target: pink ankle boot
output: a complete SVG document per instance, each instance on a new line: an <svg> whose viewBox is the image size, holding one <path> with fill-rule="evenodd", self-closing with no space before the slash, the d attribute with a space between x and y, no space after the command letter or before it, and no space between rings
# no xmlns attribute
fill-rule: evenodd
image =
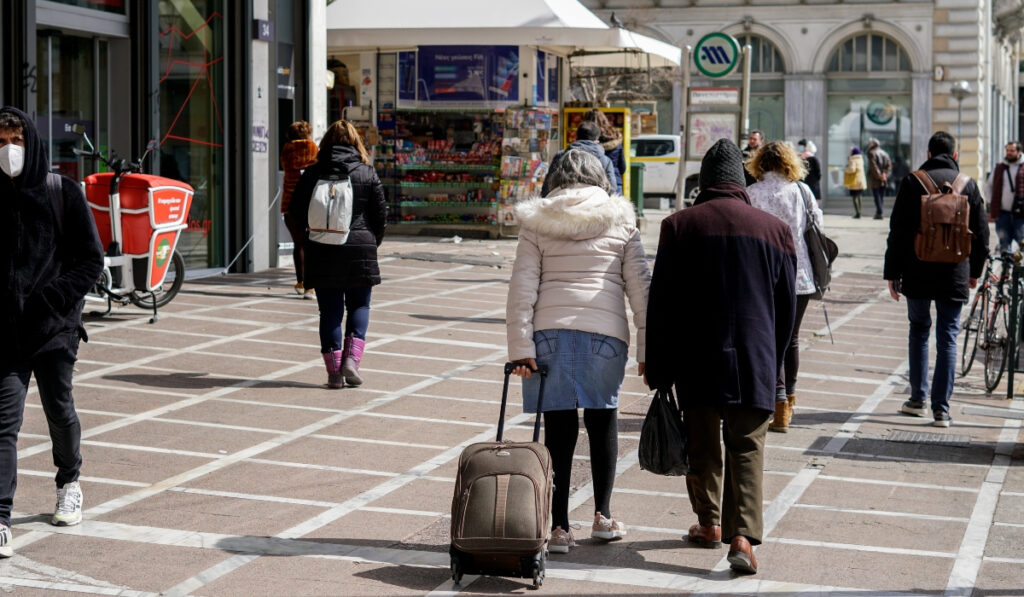
<svg viewBox="0 0 1024 597"><path fill-rule="evenodd" d="M335 351L322 354L328 375L328 387L334 389L344 388L344 379L342 373L342 351L337 350Z"/></svg>
<svg viewBox="0 0 1024 597"><path fill-rule="evenodd" d="M348 336L345 338L344 353L344 358L342 362L341 371L345 382L352 386L357 386L362 384L364 380L358 375L358 370L365 346L365 341L353 336Z"/></svg>

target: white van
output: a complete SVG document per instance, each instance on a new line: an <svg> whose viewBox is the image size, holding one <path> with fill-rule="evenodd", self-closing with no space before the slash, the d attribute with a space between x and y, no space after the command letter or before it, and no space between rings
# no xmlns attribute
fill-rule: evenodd
<svg viewBox="0 0 1024 597"><path fill-rule="evenodd" d="M631 139L630 160L645 163L643 192L645 196L654 198L665 197L675 198L676 181L679 175L679 162L681 155L681 137L676 135L654 134L650 135L641 135ZM684 206L689 208L699 191L697 183L700 166L700 162L690 161L685 166Z"/></svg>

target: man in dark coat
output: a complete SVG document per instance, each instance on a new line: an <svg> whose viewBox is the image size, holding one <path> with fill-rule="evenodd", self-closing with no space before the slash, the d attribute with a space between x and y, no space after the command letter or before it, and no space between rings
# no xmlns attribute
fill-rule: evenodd
<svg viewBox="0 0 1024 597"><path fill-rule="evenodd" d="M879 140L875 138L869 138L867 157L868 167L868 186L872 191L875 203L876 211L874 219L883 219L884 197L889 177L892 173L892 161L888 154L881 148Z"/></svg>
<svg viewBox="0 0 1024 597"><path fill-rule="evenodd" d="M910 398L901 407L901 413L923 417L927 412L925 400L929 393L928 374L928 341L931 325L930 307L934 301L936 312L936 361L930 396L934 425L940 427L950 427L949 400L953 390L960 312L969 295L969 288L975 288L984 268L988 252L989 233L984 203L975 182L971 180L964 189L970 208L969 227L973 234L971 252L968 259L959 263L922 262L915 256L914 241L920 225L921 198L927 192L913 174L909 174L901 181L890 219L890 229L884 263L884 278L888 281L891 297L898 301L901 293L906 296L910 325L909 354ZM939 131L932 136L928 145L928 159L920 168L930 176L940 189L945 182L952 182L959 173L954 139L949 133Z"/></svg>
<svg viewBox="0 0 1024 597"><path fill-rule="evenodd" d="M17 479L17 442L30 378L34 373L51 438L53 459L56 465L57 507L50 523L60 526L77 524L81 519L82 494L78 482L81 465L80 446L81 429L72 397L72 376L80 339L87 339L81 318L84 295L97 281L103 268L103 255L96 228L79 185L64 176L48 180L49 164L33 121L24 113L8 106L0 110L0 292L0 469L0 557L12 556L10 520Z"/></svg>
<svg viewBox="0 0 1024 597"><path fill-rule="evenodd" d="M600 126L595 122L584 120L577 129L577 140L571 143L567 149L560 151L552 158L549 171L553 169L558 160L570 149L580 149L598 158L611 185L616 188L617 193L622 194L621 179L616 178L616 168L612 161L606 156L605 151L601 144L597 141L600 136ZM549 182L545 179L541 192L541 196L547 196L550 191Z"/></svg>
<svg viewBox="0 0 1024 597"><path fill-rule="evenodd" d="M742 151L742 157L745 165L764 144L765 139L765 135L763 131L759 129L752 129L748 136L748 142ZM744 172L745 186L749 186L757 182L757 178L750 174L744 166Z"/></svg>
<svg viewBox="0 0 1024 597"><path fill-rule="evenodd" d="M734 570L752 573L758 568L751 546L761 543L763 531L762 482L765 435L775 404L775 386L794 324L796 253L790 228L781 220L752 206L745 190L743 158L737 145L724 139L717 142L704 157L700 173L700 192L692 208L674 213L663 221L648 302L646 381L653 390L675 387L685 415L690 471L686 478L688 495L699 522L690 528L688 540L704 547L717 547L723 539L730 542L729 560ZM720 441L725 440L725 479Z"/></svg>

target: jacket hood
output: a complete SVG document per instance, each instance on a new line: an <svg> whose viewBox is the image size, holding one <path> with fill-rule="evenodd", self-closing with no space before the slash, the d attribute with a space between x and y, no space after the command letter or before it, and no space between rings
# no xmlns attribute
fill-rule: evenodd
<svg viewBox="0 0 1024 597"><path fill-rule="evenodd" d="M923 163L920 169L927 171L941 169L952 169L958 172L960 171L958 163L954 160L952 155L946 154L939 154L941 155L931 157Z"/></svg>
<svg viewBox="0 0 1024 597"><path fill-rule="evenodd" d="M606 153L610 152L615 149L622 146L623 142L621 138L614 138L601 141L600 140L600 144Z"/></svg>
<svg viewBox="0 0 1024 597"><path fill-rule="evenodd" d="M23 134L25 140L24 165L22 173L13 179L15 187L23 190L41 186L45 183L45 179L49 169L49 162L35 124L27 114L15 108L7 106L2 108L0 112L16 114L24 123ZM0 176L7 177L4 173L0 172Z"/></svg>
<svg viewBox="0 0 1024 597"><path fill-rule="evenodd" d="M723 181L701 190L694 202L694 206L709 201L719 199L733 199L740 200L749 205L751 204L747 191L745 186L733 182Z"/></svg>
<svg viewBox="0 0 1024 597"><path fill-rule="evenodd" d="M321 147L318 156L318 161L322 163L329 163L333 165L342 164L347 166L351 169L356 166L363 163L360 155L357 149L352 146L339 144Z"/></svg>
<svg viewBox="0 0 1024 597"><path fill-rule="evenodd" d="M610 195L600 188L591 185L557 189L546 197L537 197L515 204L515 213L522 226L529 228L543 235L561 239L582 240L596 237L614 226L635 226L636 218L633 206L625 197L615 194Z"/></svg>
<svg viewBox="0 0 1024 597"><path fill-rule="evenodd" d="M593 140L577 140L570 143L570 148L580 149L595 155L604 155L604 149L601 144Z"/></svg>

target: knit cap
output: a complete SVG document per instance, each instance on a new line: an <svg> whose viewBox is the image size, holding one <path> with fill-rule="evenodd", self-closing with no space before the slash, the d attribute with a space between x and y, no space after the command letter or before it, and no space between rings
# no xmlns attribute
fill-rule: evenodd
<svg viewBox="0 0 1024 597"><path fill-rule="evenodd" d="M723 138L717 141L706 153L702 161L699 176L699 188L705 189L721 182L732 182L744 187L747 185L744 174L743 157L739 148L731 141Z"/></svg>

